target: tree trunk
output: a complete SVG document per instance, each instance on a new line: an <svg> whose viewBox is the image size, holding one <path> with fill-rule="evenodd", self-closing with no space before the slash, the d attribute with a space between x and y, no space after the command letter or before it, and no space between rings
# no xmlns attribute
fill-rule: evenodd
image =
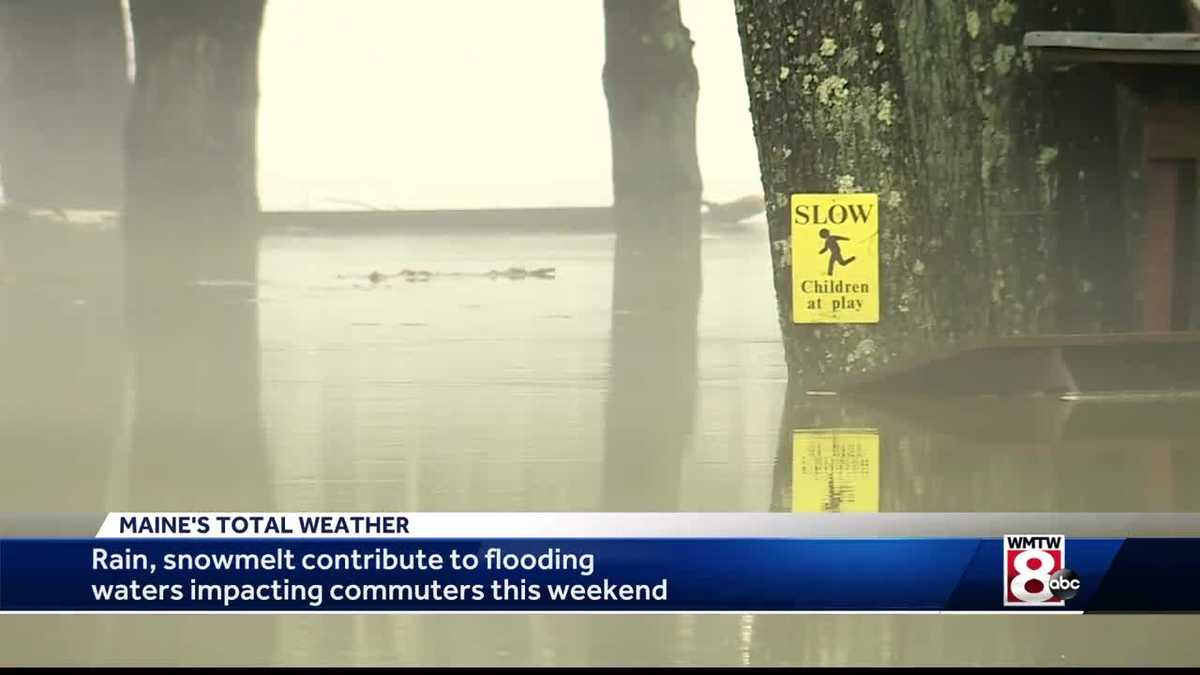
<svg viewBox="0 0 1200 675"><path fill-rule="evenodd" d="M213 230L244 227L259 209L256 182L256 126L258 95L258 47L265 0L210 0L200 3L186 3L132 0L131 13L134 34L136 77L134 99L127 130L127 226L137 234L149 227L161 231L166 223L203 220L209 237L218 235Z"/></svg>
<svg viewBox="0 0 1200 675"><path fill-rule="evenodd" d="M647 216L660 220L659 229L670 231L681 247L697 248L701 182L697 155L695 126L698 95L698 76L692 57L692 41L688 30L682 23L678 0L608 0L604 3L606 59L602 78L608 103L612 148L614 208L618 224L646 220Z"/></svg>
<svg viewBox="0 0 1200 675"><path fill-rule="evenodd" d="M0 168L6 200L24 206L72 208L120 209L122 198L122 128L129 97L125 38L121 6L119 0L5 0L0 3Z"/></svg>
<svg viewBox="0 0 1200 675"><path fill-rule="evenodd" d="M1127 183L1119 142L1128 123L1119 112L1117 87L1101 70L1081 68L1062 74L1047 74L1021 46L1025 31L1056 29L1096 30L1111 26L1112 6L1083 0L1053 3L899 1L887 3L858 0L852 3L737 2L737 13L768 212L776 290L789 370L807 386L817 386L850 374L870 372L904 357L985 335L1128 329L1132 318L1133 220L1124 216L1122 195ZM871 191L880 195L881 319L878 325L792 325L789 193Z"/></svg>

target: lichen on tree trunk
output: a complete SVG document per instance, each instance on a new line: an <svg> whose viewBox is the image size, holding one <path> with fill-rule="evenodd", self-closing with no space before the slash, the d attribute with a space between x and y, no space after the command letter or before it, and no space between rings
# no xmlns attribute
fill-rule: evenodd
<svg viewBox="0 0 1200 675"><path fill-rule="evenodd" d="M842 0L818 3L738 1L736 7L768 213L776 289L788 363L793 376L807 385L820 385L981 336L1125 329L1131 316L1129 221L1122 217L1123 172L1119 160L1120 122L1115 84L1098 69L1048 74L1021 45L1025 31L1052 29L1097 30L1111 24L1111 6L1084 0L1050 3ZM796 192L856 192L880 194L881 318L879 325L793 325L791 318L789 194Z"/></svg>

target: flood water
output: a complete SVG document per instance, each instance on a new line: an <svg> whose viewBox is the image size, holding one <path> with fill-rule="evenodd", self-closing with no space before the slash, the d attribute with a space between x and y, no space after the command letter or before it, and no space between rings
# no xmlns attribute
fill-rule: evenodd
<svg viewBox="0 0 1200 675"><path fill-rule="evenodd" d="M675 276L648 260L615 267L612 235L480 235L345 237L273 234L262 240L257 265L210 266L204 279L174 273L205 251L177 251L152 271L123 263L119 236L105 229L20 226L5 232L0 296L0 512L71 513L134 510L439 511L1196 511L1200 423L1194 404L996 402L933 406L860 403L788 392L764 227L707 231L703 240L703 295L693 310L654 305ZM1171 664L1200 662L1193 617L689 616L363 616L0 616L0 664L544 665L691 664ZM613 307L613 274L647 287ZM512 268L555 268L553 280L487 274Z"/></svg>

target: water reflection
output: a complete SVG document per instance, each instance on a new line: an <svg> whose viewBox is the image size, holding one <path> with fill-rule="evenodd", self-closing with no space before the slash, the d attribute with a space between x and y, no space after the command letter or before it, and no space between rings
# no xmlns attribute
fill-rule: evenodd
<svg viewBox="0 0 1200 675"><path fill-rule="evenodd" d="M810 436L821 428L848 438L865 427L879 431L878 476L880 510L893 512L1118 511L1138 512L1187 511L1197 507L1192 488L1200 482L1200 468L1191 451L1200 439L1200 401L1192 397L1169 400L1061 400L1052 397L927 400L900 397L862 400L812 396L794 391L789 394L779 438L771 509L790 510L797 504L813 504L813 499L797 496L797 461L811 461L809 446L796 443L796 430ZM848 467L826 471L828 480L844 486L853 482Z"/></svg>
<svg viewBox="0 0 1200 675"><path fill-rule="evenodd" d="M21 219L0 224L0 366L0 508L30 512L96 512L105 510L117 462L113 448L122 432L126 386L124 338L121 325L120 250L110 234L91 228L50 227Z"/></svg>
<svg viewBox="0 0 1200 675"><path fill-rule="evenodd" d="M110 234L91 228L50 227L20 219L0 223L0 510L32 513L106 512L113 486L119 480L119 455L115 450L123 432L126 404L125 348L121 322L120 251ZM67 630L79 624L66 617L44 617L36 621L9 621L0 628L0 663L5 663L4 652L31 649L40 656L69 655L83 663L104 650L103 638L95 629Z"/></svg>
<svg viewBox="0 0 1200 675"><path fill-rule="evenodd" d="M674 303L648 293L674 281L656 261L673 249L648 243L618 256L610 238L458 236L378 239L269 238L256 275L252 245L218 248L198 240L133 256L127 322L121 306L121 242L110 234L57 236L45 231L5 239L17 279L0 286L4 301L3 400L1 494L5 509L120 510L136 508L273 508L307 510L794 510L795 429L870 429L878 431L878 508L883 511L1196 510L1196 407L1187 401L1145 405L1054 401L873 404L790 393L786 406L765 242L759 234L707 238L704 247L705 292L696 314L697 284L678 284ZM394 665L772 664L1163 663L1200 660L1187 617L1097 618L1075 624L1053 618L800 616L538 616L0 617L0 663ZM340 278L407 267L474 272L511 265L557 265L559 280L542 283L479 279L371 286Z"/></svg>
<svg viewBox="0 0 1200 675"><path fill-rule="evenodd" d="M1062 401L1055 398L923 400L908 398L861 400L815 396L790 389L779 432L770 509L784 512L819 501L795 491L812 488L812 482L798 481L797 461L808 461L812 443L796 443L797 435L853 437L867 427L879 433L878 482L880 510L897 512L1106 511L1191 511L1199 504L1191 497L1200 481L1200 472L1191 452L1200 436L1200 405L1193 398L1168 401ZM754 620L752 655L755 663L828 665L1181 663L1200 657L1191 641L1180 639L1189 623L1185 617L1102 617L1085 623L1053 622L1053 618L856 616L800 617L761 616ZM833 486L851 482L853 465L843 465L824 472Z"/></svg>
<svg viewBox="0 0 1200 675"><path fill-rule="evenodd" d="M171 237L144 233L127 236L126 295L135 387L135 408L129 466L129 505L136 510L269 510L273 503L262 430L259 397L259 350L256 299L258 240L253 235L215 236L209 224L198 222L189 227L171 227Z"/></svg>
<svg viewBox="0 0 1200 675"><path fill-rule="evenodd" d="M690 444L694 428L697 388L697 323L701 293L701 270L699 212L691 213L685 208L670 213L626 210L618 228L614 259L608 395L605 410L604 479L602 511L677 511L680 504L682 459ZM688 621L675 617L615 621L607 617L596 617L590 641L592 662L605 662L614 654L628 654L627 664L670 664L672 649L692 641L677 633Z"/></svg>
<svg viewBox="0 0 1200 675"><path fill-rule="evenodd" d="M252 227L193 221L125 229L125 288L128 336L132 352L134 407L130 437L127 493L120 501L138 511L196 510L272 511L274 501L261 420L257 288L258 239ZM123 662L135 662L145 653L168 655L178 664L203 662L226 665L269 662L275 652L276 617L254 616L223 623L215 617L193 616L169 618L139 616L120 623L123 637L115 654Z"/></svg>
<svg viewBox="0 0 1200 675"><path fill-rule="evenodd" d="M622 222L615 249L608 399L606 404L603 509L617 511L669 511L678 509L681 474L680 460L693 431L697 385L697 323L701 286L699 246L699 213L693 227L643 217Z"/></svg>

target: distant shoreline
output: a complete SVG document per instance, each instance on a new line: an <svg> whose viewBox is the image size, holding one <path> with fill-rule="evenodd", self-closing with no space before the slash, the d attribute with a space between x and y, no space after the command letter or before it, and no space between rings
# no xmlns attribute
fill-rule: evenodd
<svg viewBox="0 0 1200 675"><path fill-rule="evenodd" d="M611 234L614 230L611 207L550 207L544 208L460 209L414 210L263 211L258 218L266 235L296 236L475 233L533 234L541 233L588 234ZM0 216L0 226L39 222L57 223L89 230L107 230L119 227L119 211L56 209L30 209L25 211L11 211ZM724 225L725 229L744 230L754 228L751 221L738 226Z"/></svg>

